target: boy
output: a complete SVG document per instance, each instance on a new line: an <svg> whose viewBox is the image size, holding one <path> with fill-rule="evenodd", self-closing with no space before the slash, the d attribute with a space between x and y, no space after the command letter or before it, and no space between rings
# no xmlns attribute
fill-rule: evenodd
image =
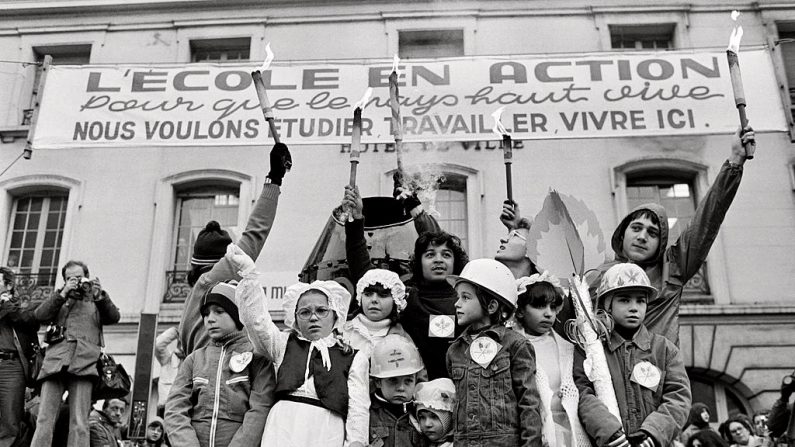
<svg viewBox="0 0 795 447"><path fill-rule="evenodd" d="M455 386L450 379L443 378L417 384L415 395L415 417L412 421L430 443L429 447L453 447L453 414L455 402Z"/></svg>
<svg viewBox="0 0 795 447"><path fill-rule="evenodd" d="M406 407L411 401L415 391L417 375L424 367L417 348L408 338L395 334L389 334L374 346L371 358L371 375L374 379L376 390L371 394L370 417L370 444L386 447L426 446L427 444L419 433L411 424Z"/></svg>
<svg viewBox="0 0 795 447"><path fill-rule="evenodd" d="M644 325L647 303L657 292L640 266L630 263L614 265L604 274L597 293L597 307L603 309L612 317L614 327L605 343L605 354L622 421L617 420L595 394L594 387L586 375L590 373L583 365L584 356L580 350L575 353L574 378L580 392L579 414L581 422L590 436L595 439L597 446L624 446L663 447L672 444L686 420L691 404L691 390L679 349L667 338L650 332Z"/></svg>
<svg viewBox="0 0 795 447"><path fill-rule="evenodd" d="M175 380L165 407L165 425L172 447L242 447L260 444L267 416L274 401L275 375L272 363L262 356L255 354L240 321L237 307L234 303L235 286L225 283L219 283L212 288L205 298L200 309L205 328L211 340L210 344L191 353L182 364Z"/></svg>

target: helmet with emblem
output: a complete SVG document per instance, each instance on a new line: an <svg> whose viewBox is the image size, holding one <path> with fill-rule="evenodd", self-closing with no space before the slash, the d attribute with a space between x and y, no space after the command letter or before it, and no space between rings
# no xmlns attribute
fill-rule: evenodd
<svg viewBox="0 0 795 447"><path fill-rule="evenodd" d="M484 290L507 305L512 309L516 309L517 305L518 297L515 278L510 269L500 262L493 259L484 258L473 260L467 263L463 269L460 275L448 275L447 280L453 287L462 282L466 282L474 285Z"/></svg>
<svg viewBox="0 0 795 447"><path fill-rule="evenodd" d="M389 334L374 345L371 357L371 361L370 376L377 378L388 378L414 374L421 371L424 367L419 351L412 341L403 336L396 334Z"/></svg>
<svg viewBox="0 0 795 447"><path fill-rule="evenodd" d="M620 290L639 290L645 293L649 300L653 299L657 293L657 289L651 286L649 278L643 269L638 265L631 263L620 263L613 266L605 272L597 290L598 308L606 308L610 307L604 302L607 295Z"/></svg>

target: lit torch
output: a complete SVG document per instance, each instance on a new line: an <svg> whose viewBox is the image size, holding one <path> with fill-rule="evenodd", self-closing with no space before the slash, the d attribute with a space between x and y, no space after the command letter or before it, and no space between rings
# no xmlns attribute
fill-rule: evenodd
<svg viewBox="0 0 795 447"><path fill-rule="evenodd" d="M264 82L262 78L262 73L266 71L269 67L274 58L274 54L271 49L269 42L266 46L266 57L262 65L259 69L252 72L251 74L259 101L261 106L264 118L268 122L271 133L275 142L279 144L280 140L274 120L274 116L272 107L267 95Z"/></svg>
<svg viewBox="0 0 795 447"><path fill-rule="evenodd" d="M400 115L399 92L398 84L399 76L399 58L397 54L394 55L392 71L389 77L389 84L390 104L392 116L392 131L395 142L395 148L397 159L398 171L403 172L402 149L402 142L403 136L402 127L402 123Z"/></svg>
<svg viewBox="0 0 795 447"><path fill-rule="evenodd" d="M362 121L362 111L366 106L373 92L372 88L368 88L361 99L354 106L353 124L352 135L352 140L350 152L350 172L349 185L353 188L356 184L357 166L359 161L361 141ZM340 215L340 221L345 222L351 220L350 209L345 209Z"/></svg>
<svg viewBox="0 0 795 447"><path fill-rule="evenodd" d="M498 109L491 115L495 122L493 132L502 138L501 143L503 151L506 175L507 199L513 203L512 186L512 174L511 170L512 160L512 142L510 134L501 122L501 116L505 108L504 106Z"/></svg>
<svg viewBox="0 0 795 447"><path fill-rule="evenodd" d="M735 102L739 116L741 129L745 129L748 124L746 113L746 103L738 57L740 42L743 34L743 30L742 26L738 25L733 28L730 38L729 45L726 52L729 68L729 72L734 95ZM747 159L753 159L755 150L755 145L749 143L744 146ZM731 13L732 20L736 22L737 17L741 14L736 10Z"/></svg>

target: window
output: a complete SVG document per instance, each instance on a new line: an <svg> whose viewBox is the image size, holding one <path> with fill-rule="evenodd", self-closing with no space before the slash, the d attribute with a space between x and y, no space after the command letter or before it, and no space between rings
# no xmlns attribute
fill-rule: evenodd
<svg viewBox="0 0 795 447"><path fill-rule="evenodd" d="M250 52L251 40L248 36L244 38L201 39L199 40L190 40L191 62L220 62L247 61L250 57Z"/></svg>
<svg viewBox="0 0 795 447"><path fill-rule="evenodd" d="M16 197L13 203L6 256L6 264L13 269L22 277L35 280L39 285L53 286L57 276L59 259L63 237L68 197L67 193L58 191L39 192Z"/></svg>
<svg viewBox="0 0 795 447"><path fill-rule="evenodd" d="M666 50L674 48L673 40L675 24L669 24L620 25L609 25L612 49L637 50L651 49L658 50Z"/></svg>
<svg viewBox="0 0 795 447"><path fill-rule="evenodd" d="M467 180L466 176L455 174L446 174L437 192L434 207L439 214L437 220L443 230L455 235L461 239L462 245L466 250L468 246L467 191Z"/></svg>
<svg viewBox="0 0 795 447"><path fill-rule="evenodd" d="M779 41L782 59L789 89L790 103L792 120L795 120L795 23L786 23L782 24L778 24L779 34Z"/></svg>
<svg viewBox="0 0 795 447"><path fill-rule="evenodd" d="M631 210L640 205L653 202L662 205L667 212L669 232L668 239L668 246L672 245L691 221L695 214L696 203L694 187L694 175L669 173L659 174L652 172L629 174L626 180L626 187L627 209ZM706 268L703 264L700 270L686 285L684 291L685 295L710 295L710 290L706 275Z"/></svg>
<svg viewBox="0 0 795 447"><path fill-rule="evenodd" d="M23 111L23 125L29 125L32 114L42 72L42 63L46 54L52 56L52 65L85 65L90 63L91 44L63 45L39 46L33 48L34 56L36 62L30 106Z"/></svg>
<svg viewBox="0 0 795 447"><path fill-rule="evenodd" d="M398 31L398 39L399 57L403 59L441 57L464 56L464 32L461 28L456 30L432 30Z"/></svg>

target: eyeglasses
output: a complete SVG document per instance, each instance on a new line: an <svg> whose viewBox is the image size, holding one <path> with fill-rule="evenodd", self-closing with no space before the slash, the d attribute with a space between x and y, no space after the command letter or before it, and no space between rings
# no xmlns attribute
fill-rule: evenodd
<svg viewBox="0 0 795 447"><path fill-rule="evenodd" d="M319 307L315 308L302 308L296 311L296 315L298 319L305 320L311 319L312 315L316 315L320 319L324 319L330 315L331 309L327 307Z"/></svg>

